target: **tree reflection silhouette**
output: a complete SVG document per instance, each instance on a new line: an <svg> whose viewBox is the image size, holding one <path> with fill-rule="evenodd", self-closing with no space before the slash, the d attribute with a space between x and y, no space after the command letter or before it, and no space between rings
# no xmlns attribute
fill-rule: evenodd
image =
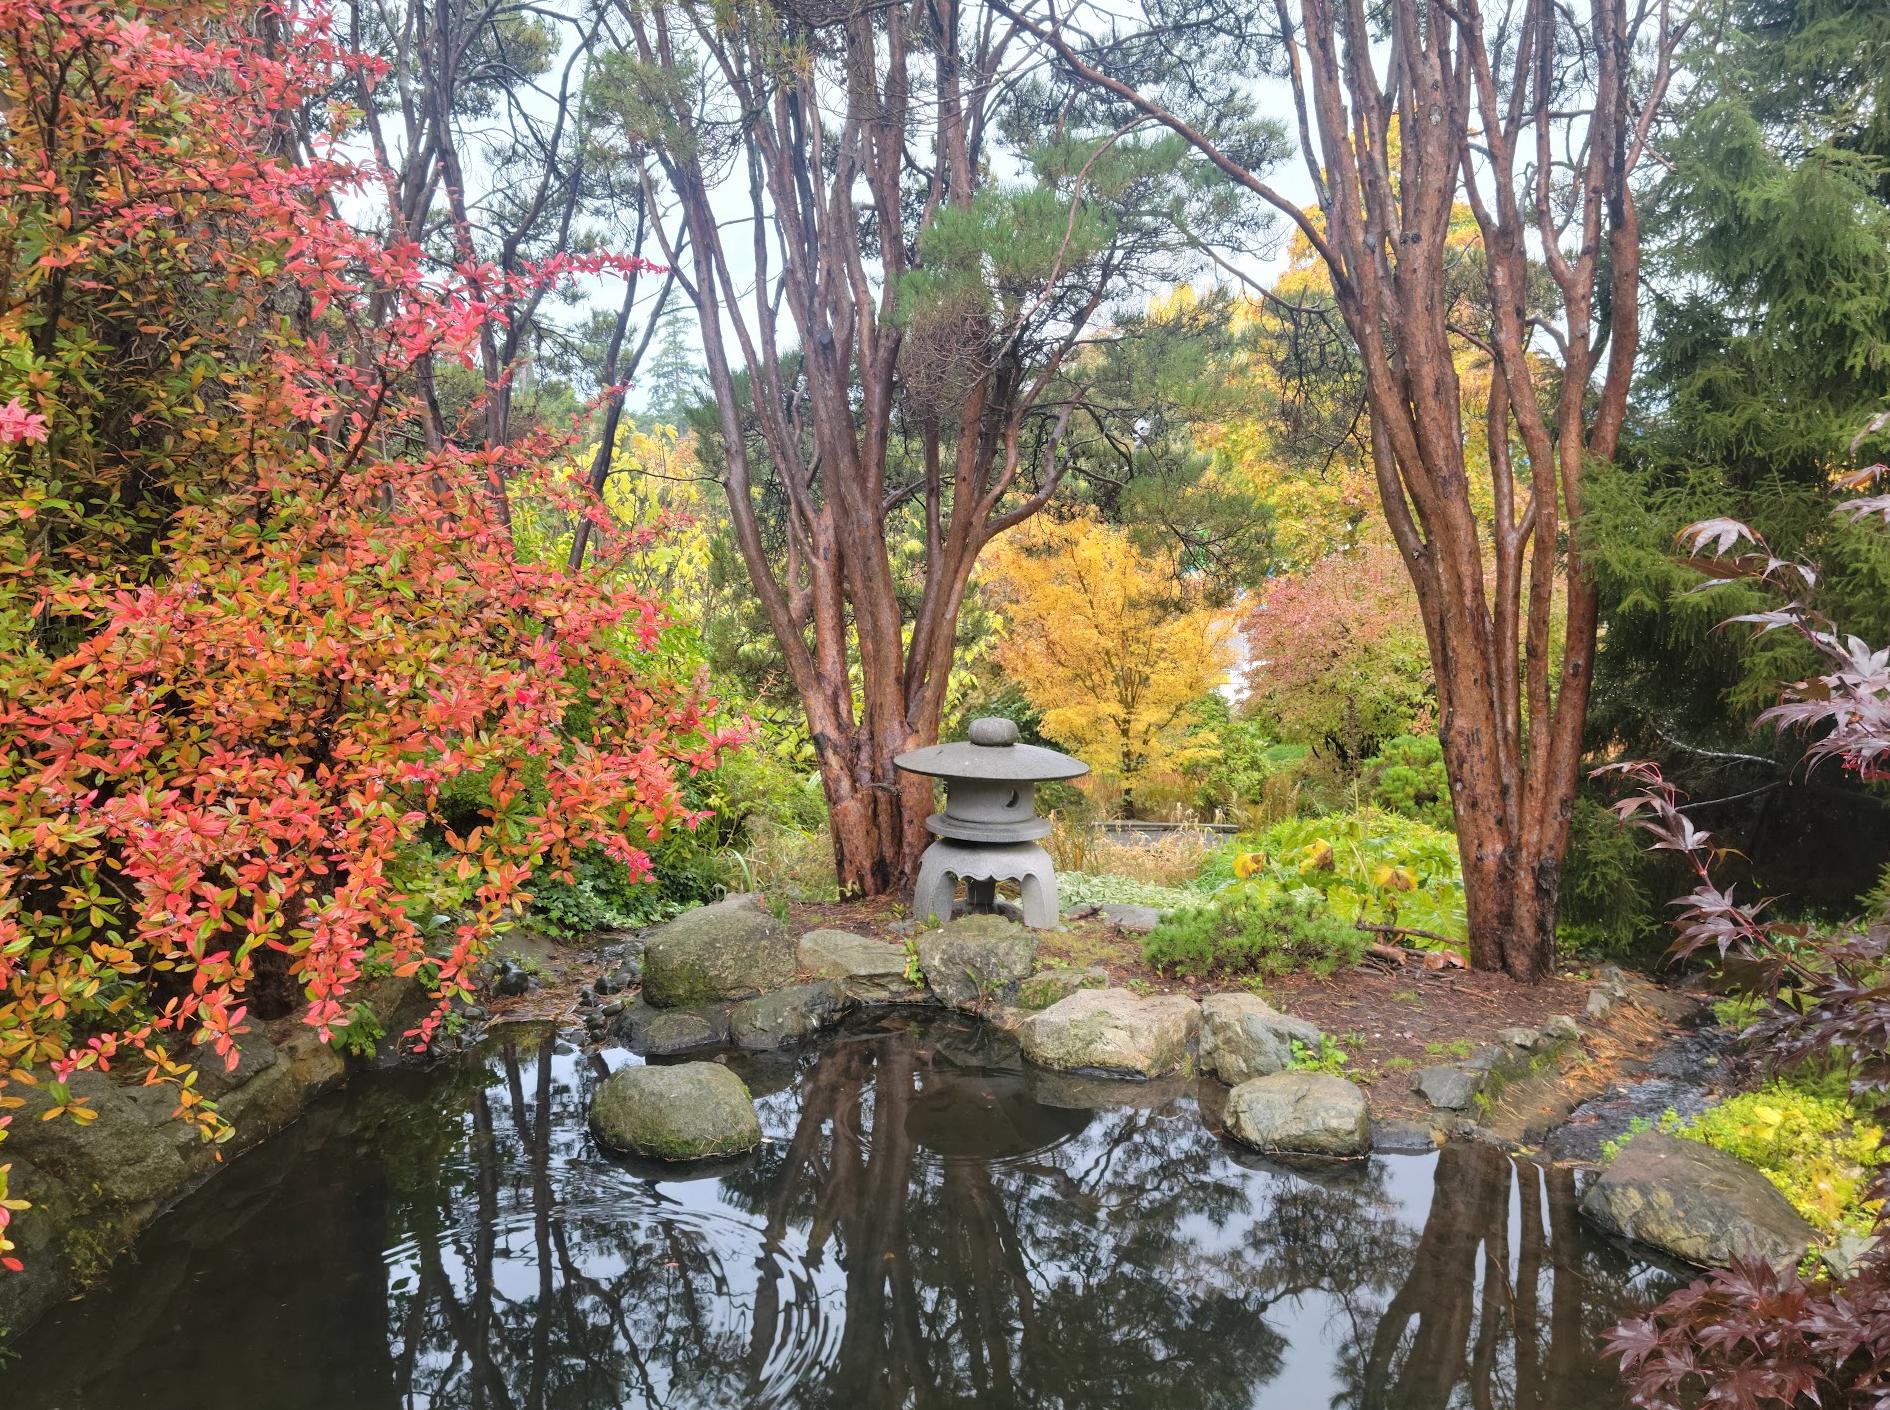
<svg viewBox="0 0 1890 1410"><path fill-rule="evenodd" d="M1207 1127L1194 1100L1157 1089L1101 1088L1144 1103L1087 1109L982 1030L941 1022L856 1031L797 1059L732 1058L754 1085L770 1141L750 1160L685 1174L607 1157L585 1132L586 1096L602 1069L544 1031L492 1049L484 1071L357 1090L233 1171L221 1196L196 1199L153 1231L157 1257L124 1275L116 1291L61 1314L26 1349L20 1402L76 1410L147 1403L129 1392L188 1374L167 1347L169 1330L221 1313L272 1257L318 1274L271 1285L271 1317L246 1319L242 1350L256 1374L190 1390L203 1410L252 1405L260 1381L273 1410L395 1405L443 1410L603 1410L623 1406L878 1409L1341 1406L1356 1410L1457 1406L1576 1410L1622 1403L1594 1348L1625 1303L1660 1296L1664 1282L1576 1224L1573 1176L1461 1144L1427 1158L1288 1168L1238 1154ZM236 1238L212 1236L231 1215L304 1190L320 1194L305 1220L250 1216ZM303 1366L308 1344L327 1349L321 1375L275 1378L270 1368Z"/></svg>

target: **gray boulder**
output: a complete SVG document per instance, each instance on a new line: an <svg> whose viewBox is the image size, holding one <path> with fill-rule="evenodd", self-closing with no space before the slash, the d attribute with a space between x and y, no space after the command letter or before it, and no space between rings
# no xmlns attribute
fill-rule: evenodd
<svg viewBox="0 0 1890 1410"><path fill-rule="evenodd" d="M12 1089L24 1104L10 1128L0 1159L20 1158L34 1164L49 1177L118 1205L149 1208L169 1197L189 1180L192 1171L184 1158L202 1144L187 1123L167 1119L176 1102L168 1088L125 1086L94 1070L75 1071L67 1084L72 1097L83 1099L98 1116L84 1125L69 1118L41 1119L54 1103L47 1084Z"/></svg>
<svg viewBox="0 0 1890 1410"><path fill-rule="evenodd" d="M276 1047L262 1033L253 1031L238 1038L238 1060L234 1069L226 1066L225 1060L207 1046L195 1049L191 1061L198 1071L197 1090L212 1098L219 1098L251 1081L259 1074L276 1066L279 1056Z"/></svg>
<svg viewBox="0 0 1890 1410"><path fill-rule="evenodd" d="M735 1004L729 1015L730 1038L742 1048L757 1050L773 1049L804 1041L840 1019L845 1008L840 983L830 979L785 988Z"/></svg>
<svg viewBox="0 0 1890 1410"><path fill-rule="evenodd" d="M929 986L940 1002L951 1008L965 1009L1014 1003L1020 983L1036 970L1037 939L1019 925L995 915L974 915L961 918L920 936L918 943L919 964Z"/></svg>
<svg viewBox="0 0 1890 1410"><path fill-rule="evenodd" d="M1711 1147L1651 1129L1634 1137L1590 1187L1581 1206L1582 1213L1602 1228L1704 1267L1727 1267L1735 1255L1760 1259L1780 1269L1795 1265L1815 1238L1814 1230L1757 1169Z"/></svg>
<svg viewBox="0 0 1890 1410"><path fill-rule="evenodd" d="M1252 1079L1232 1088L1224 1116L1227 1132L1239 1143L1263 1152L1350 1156L1366 1155L1372 1148L1371 1126L1365 1097L1358 1087L1345 1079L1323 1073L1285 1072Z"/></svg>
<svg viewBox="0 0 1890 1410"><path fill-rule="evenodd" d="M1200 1028L1199 1006L1186 996L1139 997L1120 989L1079 990L1020 1024L1017 1035L1026 1060L1056 1070L1118 1073L1145 1078L1163 1076L1183 1070L1188 1062L1188 1046Z"/></svg>
<svg viewBox="0 0 1890 1410"><path fill-rule="evenodd" d="M1039 971L1020 983L1016 1007L1032 1011L1045 1009L1071 994L1083 989L1102 988L1108 985L1108 973L1097 965L1085 968L1058 967Z"/></svg>
<svg viewBox="0 0 1890 1410"><path fill-rule="evenodd" d="M1551 1016L1542 1026L1541 1032L1546 1038L1560 1042L1579 1039L1581 1035L1581 1028L1571 1016L1564 1014Z"/></svg>
<svg viewBox="0 0 1890 1410"><path fill-rule="evenodd" d="M1372 1123L1372 1150L1377 1153L1398 1154L1425 1153L1436 1149L1440 1143L1440 1133L1428 1123L1399 1119L1378 1120Z"/></svg>
<svg viewBox="0 0 1890 1410"><path fill-rule="evenodd" d="M1315 1024L1277 1011L1254 994L1226 993L1209 996L1201 1004L1200 1056L1202 1069L1232 1086L1262 1076L1287 1070L1292 1058L1292 1043L1297 1041L1317 1051L1323 1036Z"/></svg>
<svg viewBox="0 0 1890 1410"><path fill-rule="evenodd" d="M20 1331L76 1290L61 1244L62 1232L79 1236L74 1241L84 1247L87 1233L95 1229L101 1213L96 1207L89 1208L70 1186L45 1174L10 1150L2 1163L10 1163L9 1197L30 1202L31 1212L9 1224L8 1235L15 1246L13 1253L24 1264L22 1271L0 1274L0 1327L8 1337L7 1345L17 1348ZM115 1252L114 1237L128 1237L133 1227L106 1230L107 1252ZM90 1225L80 1224L90 1216Z"/></svg>
<svg viewBox="0 0 1890 1410"><path fill-rule="evenodd" d="M717 1005L693 1009L656 1009L642 1003L632 1003L615 1017L613 1026L616 1037L633 1051L644 1055L665 1056L718 1045L728 1040L728 1010Z"/></svg>
<svg viewBox="0 0 1890 1410"><path fill-rule="evenodd" d="M235 1129L236 1134L224 1149L227 1156L253 1146L290 1125L300 1114L308 1099L307 1090L299 1083L287 1063L274 1063L260 1071L248 1081L219 1097L219 1112Z"/></svg>
<svg viewBox="0 0 1890 1410"><path fill-rule="evenodd" d="M1153 931L1160 921L1162 913L1158 908L1144 905L1117 903L1105 903L1100 908L1101 915L1118 929L1128 933L1145 935Z"/></svg>
<svg viewBox="0 0 1890 1410"><path fill-rule="evenodd" d="M763 907L758 896L747 892L685 913L650 934L643 957L643 998L653 1006L667 1008L749 997L791 983L797 966L796 948L781 922Z"/></svg>
<svg viewBox="0 0 1890 1410"><path fill-rule="evenodd" d="M1436 1065L1420 1068L1413 1078L1413 1088L1436 1109L1458 1111L1468 1109L1487 1081L1487 1070L1454 1065Z"/></svg>
<svg viewBox="0 0 1890 1410"><path fill-rule="evenodd" d="M590 1126L600 1141L613 1149L662 1160L680 1161L745 1153L759 1145L761 1133L752 1098L742 1079L726 1067L710 1062L694 1062L670 1066L638 1066L614 1072L599 1084L590 1103Z"/></svg>
<svg viewBox="0 0 1890 1410"><path fill-rule="evenodd" d="M818 978L845 979L857 976L903 976L908 958L902 946L835 929L817 929L802 936L797 943L798 962L802 971Z"/></svg>

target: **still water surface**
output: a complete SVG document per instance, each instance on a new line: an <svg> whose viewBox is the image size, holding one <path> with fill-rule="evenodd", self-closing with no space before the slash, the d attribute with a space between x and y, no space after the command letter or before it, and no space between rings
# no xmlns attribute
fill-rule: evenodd
<svg viewBox="0 0 1890 1410"><path fill-rule="evenodd" d="M1210 1132L1218 1088L1084 1082L1026 1070L1009 1044L957 1022L886 1019L798 1057L731 1057L758 1097L767 1143L753 1159L684 1175L609 1157L586 1134L587 1091L628 1054L585 1055L547 1032L519 1030L459 1069L358 1080L154 1226L109 1288L39 1324L0 1380L7 1410L603 1410L618 1407L1056 1410L1608 1409L1624 1401L1594 1349L1605 1326L1674 1286L1672 1274L1597 1236L1576 1217L1574 1177L1476 1147L1292 1168L1242 1154Z"/></svg>

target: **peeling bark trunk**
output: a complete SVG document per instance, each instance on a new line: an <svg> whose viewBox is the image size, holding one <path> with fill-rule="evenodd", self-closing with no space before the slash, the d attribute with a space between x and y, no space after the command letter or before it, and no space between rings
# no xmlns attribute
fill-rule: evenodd
<svg viewBox="0 0 1890 1410"><path fill-rule="evenodd" d="M1362 0L1274 0L1316 210L1302 210L1174 114L1097 67L1065 39L1056 18L1038 24L1004 0L991 0L1079 74L1189 140L1225 173L1291 219L1328 269L1337 306L1360 352L1377 483L1386 519L1417 591L1433 665L1468 904L1472 966L1534 981L1553 965L1556 905L1579 766L1596 637L1596 595L1585 569L1579 522L1584 463L1615 457L1638 343L1638 222L1629 178L1643 152L1689 18L1661 0L1590 0L1585 20L1555 0L1527 0L1490 35L1479 5L1413 0L1368 15ZM1467 406L1454 356L1478 353L1492 379L1484 420L1492 516L1482 518L1465 453ZM1453 290L1451 227L1467 208L1484 252L1480 301L1470 306ZM1531 264L1547 269L1555 306L1531 306ZM1560 668L1550 654L1558 583L1562 595ZM1652 55L1645 83L1628 81L1637 47Z"/></svg>
<svg viewBox="0 0 1890 1410"><path fill-rule="evenodd" d="M701 124L673 87L654 86L646 96L674 129L655 151L684 216L689 269L676 277L699 314L707 372L726 460L725 487L735 540L805 711L829 808L838 882L846 895L903 893L912 882L934 794L930 780L900 775L893 757L937 738L962 604L979 551L995 536L1047 503L1063 472L1056 452L1070 413L1061 412L1039 446L1031 492L1005 503L1026 460L1022 431L1045 389L1080 340L1104 293L1023 361L1018 342L980 315L946 330L962 342L951 371L964 374L963 396L905 421L921 443L919 479L905 486L887 483L895 407L915 395L900 373L907 323L895 308L898 281L917 261L909 181L930 183L916 222L921 229L944 208L970 209L980 165L974 154L995 86L960 87L960 71L983 72L987 56L960 53L960 6L949 0L929 7L888 7L815 22L756 6L737 21L686 6L624 10L640 61L653 72L676 72L680 47L701 58L749 114L735 158L748 177L750 250L733 262L725 246L726 217L711 200ZM889 514L908 500L925 506L924 585L915 610L904 612L887 539ZM762 533L749 438L758 436L784 503L781 552ZM777 55L800 47L843 55L841 94L823 85L814 62L785 73ZM922 122L913 122L907 62L916 58L937 66Z"/></svg>

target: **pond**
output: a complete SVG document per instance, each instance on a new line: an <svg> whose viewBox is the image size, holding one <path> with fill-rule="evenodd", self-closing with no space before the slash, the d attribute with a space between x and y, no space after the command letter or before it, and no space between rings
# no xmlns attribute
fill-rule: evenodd
<svg viewBox="0 0 1890 1410"><path fill-rule="evenodd" d="M1574 1176L1461 1143L1434 1154L1292 1168L1239 1153L1210 1130L1219 1091L1210 1083L1139 1087L1028 1071L1008 1043L962 1021L889 1019L854 1027L799 1057L730 1057L756 1093L767 1142L753 1159L684 1174L612 1158L586 1134L587 1091L627 1053L587 1054L547 1030L519 1030L458 1067L362 1077L158 1222L106 1288L42 1321L0 1376L0 1399L15 1410L321 1410L663 1407L1054 1407L1058 1410L1492 1406L1595 1410L1624 1402L1595 1348L1607 1325L1672 1288L1676 1275L1595 1234L1577 1216Z"/></svg>

